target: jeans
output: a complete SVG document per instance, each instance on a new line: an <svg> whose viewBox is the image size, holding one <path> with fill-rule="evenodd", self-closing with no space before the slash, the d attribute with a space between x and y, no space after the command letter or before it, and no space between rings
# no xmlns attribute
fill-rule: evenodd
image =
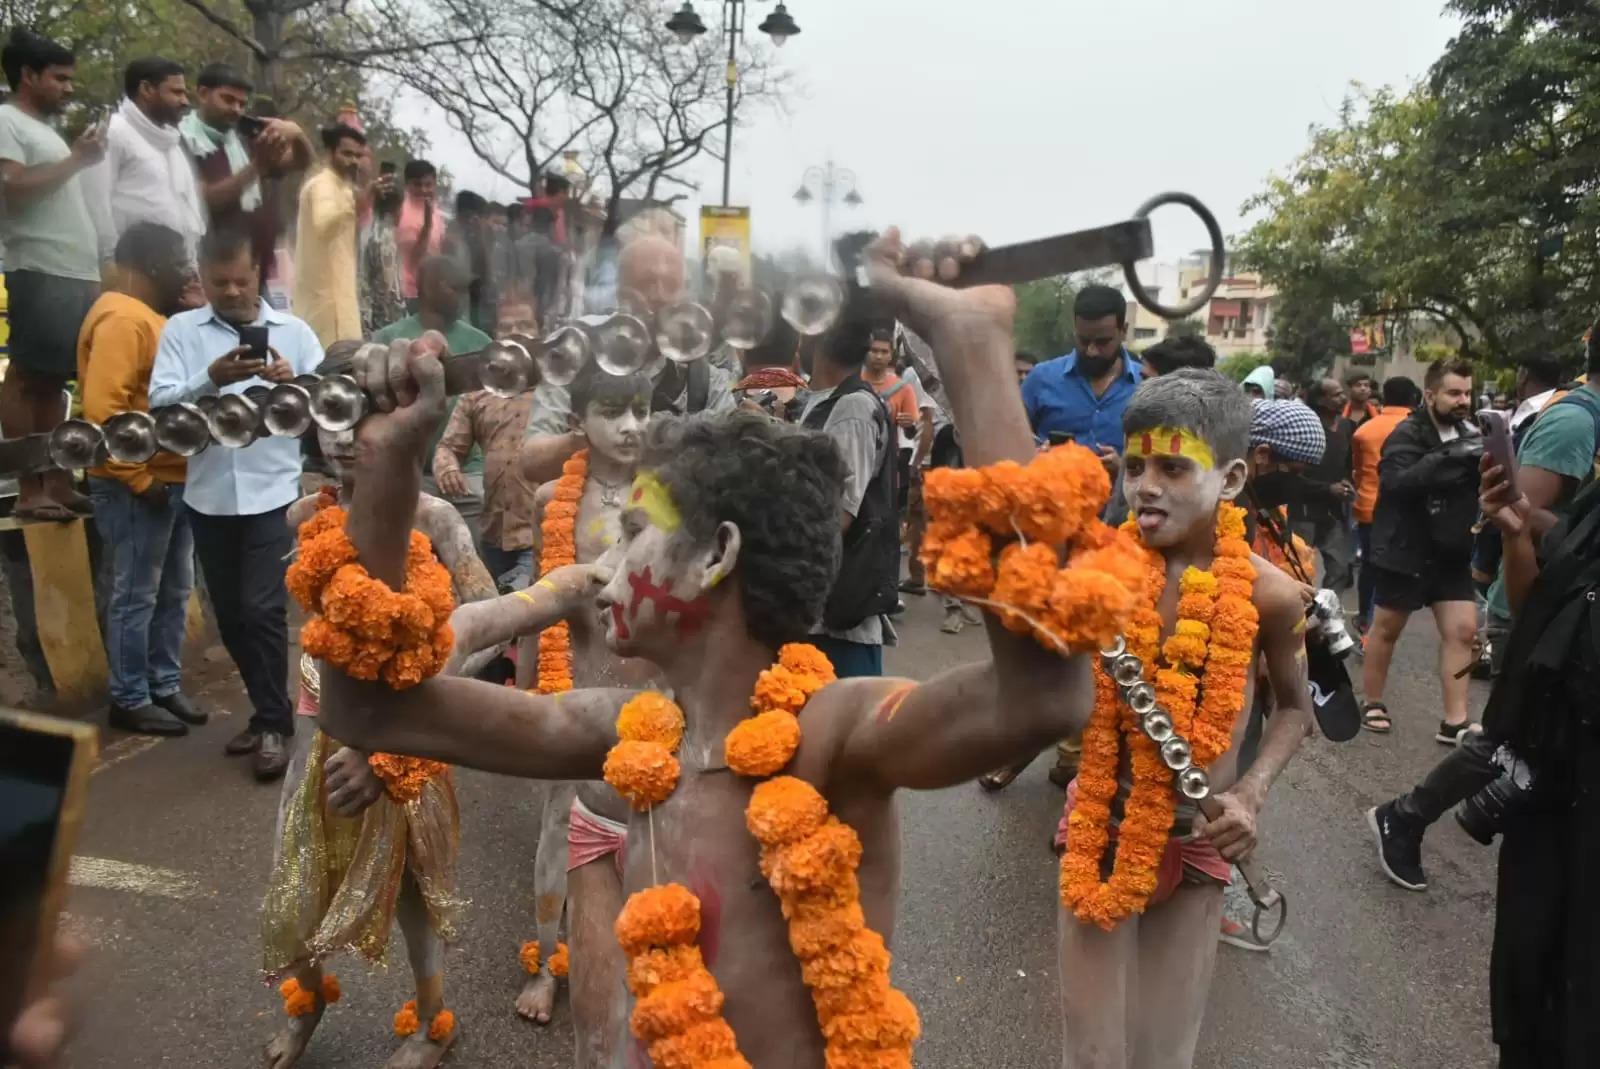
<svg viewBox="0 0 1600 1069"><path fill-rule="evenodd" d="M1436 821L1453 806L1474 795L1501 775L1503 769L1492 759L1499 745L1480 733L1467 733L1459 745L1453 749L1410 791L1393 800L1397 815L1420 831Z"/></svg>
<svg viewBox="0 0 1600 1069"><path fill-rule="evenodd" d="M869 645L835 638L825 635L812 635L809 641L828 657L833 664L837 678L868 677L881 677L883 673L883 645Z"/></svg>
<svg viewBox="0 0 1600 1069"><path fill-rule="evenodd" d="M530 585L535 577L531 574L534 565L531 548L509 550L483 543L479 548L480 556L485 566L496 583L497 589L510 590Z"/></svg>
<svg viewBox="0 0 1600 1069"><path fill-rule="evenodd" d="M1359 625L1364 629L1370 625L1373 615L1375 583L1375 574L1371 559L1371 524L1357 524L1357 535L1360 560L1358 578Z"/></svg>
<svg viewBox="0 0 1600 1069"><path fill-rule="evenodd" d="M138 496L119 480L90 476L89 487L104 548L102 571L108 592L104 630L109 669L111 703L125 709L136 709L179 692L188 600L194 585L194 544L185 509L181 502L182 486L168 487L168 499L156 505Z"/></svg>
<svg viewBox="0 0 1600 1069"><path fill-rule="evenodd" d="M254 710L248 724L252 731L294 735L292 709L287 689L288 659L285 572L294 541L285 521L286 505L263 514L248 516L211 516L188 509L197 552L216 616L220 637L239 670Z"/></svg>

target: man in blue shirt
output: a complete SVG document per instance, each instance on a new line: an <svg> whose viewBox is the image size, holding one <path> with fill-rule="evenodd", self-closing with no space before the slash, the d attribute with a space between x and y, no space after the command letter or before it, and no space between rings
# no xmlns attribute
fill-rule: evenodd
<svg viewBox="0 0 1600 1069"><path fill-rule="evenodd" d="M287 691L288 651L284 578L293 540L285 519L286 507L299 497L301 444L294 438L265 437L242 449L214 445L189 459L184 501L221 638L240 671L254 711L246 728L227 743L226 752L235 755L253 753L256 777L265 780L281 777L287 765L286 739L293 734L292 709ZM287 381L316 369L324 355L314 331L304 321L273 309L260 297L259 274L248 234L216 229L200 245L200 276L208 305L170 317L162 333L150 380L151 409L222 393L242 393L251 386ZM240 344L240 327L266 326L270 351L266 360Z"/></svg>
<svg viewBox="0 0 1600 1069"><path fill-rule="evenodd" d="M1109 459L1120 453L1123 445L1122 414L1142 376L1141 363L1126 351L1123 343L1126 330L1126 300L1120 292L1106 285L1089 285L1077 294L1074 304L1075 349L1065 355L1040 364L1023 380L1022 396L1032 429L1041 444L1047 443L1051 434L1063 435Z"/></svg>

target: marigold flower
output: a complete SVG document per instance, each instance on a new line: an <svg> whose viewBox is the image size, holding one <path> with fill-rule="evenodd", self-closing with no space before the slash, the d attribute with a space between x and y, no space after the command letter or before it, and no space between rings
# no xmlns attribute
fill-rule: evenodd
<svg viewBox="0 0 1600 1069"><path fill-rule="evenodd" d="M526 942L522 946L519 953L519 961L526 972L530 974L538 974L541 970L540 942L535 940Z"/></svg>
<svg viewBox="0 0 1600 1069"><path fill-rule="evenodd" d="M825 1051L825 1069L913 1069L912 1055L909 1048L878 1049L864 1049L830 1046Z"/></svg>
<svg viewBox="0 0 1600 1069"><path fill-rule="evenodd" d="M1121 582L1108 573L1074 566L1055 574L1046 606L1038 618L1044 629L1034 628L1035 637L1041 644L1054 649L1062 642L1072 651L1090 652L1103 648L1125 627L1135 598Z"/></svg>
<svg viewBox="0 0 1600 1069"><path fill-rule="evenodd" d="M417 1011L417 1004L415 1000L409 1000L395 1015L393 1021L393 1028L396 1035L403 1038L408 1037L416 1033L420 1027Z"/></svg>
<svg viewBox="0 0 1600 1069"><path fill-rule="evenodd" d="M830 817L822 827L805 838L780 848L769 881L778 895L786 897L822 889L835 884L858 868L862 851L861 843L854 830Z"/></svg>
<svg viewBox="0 0 1600 1069"><path fill-rule="evenodd" d="M650 1044L648 1051L653 1064L659 1069L698 1069L711 1059L738 1058L736 1038L730 1026L719 1018L695 1026L682 1033L667 1037Z"/></svg>
<svg viewBox="0 0 1600 1069"><path fill-rule="evenodd" d="M1058 553L1053 546L1042 542L1032 542L1025 546L1015 542L1001 551L997 578L989 597L999 606L997 611L1003 626L1019 633L1028 633L1046 612L1059 567Z"/></svg>
<svg viewBox="0 0 1600 1069"><path fill-rule="evenodd" d="M625 904L615 924L615 933L626 954L634 957L653 947L672 947L693 943L700 930L700 901L688 889L679 884L667 884L653 887L634 893Z"/></svg>
<svg viewBox="0 0 1600 1069"><path fill-rule="evenodd" d="M802 840L820 829L828 817L828 804L819 792L807 782L791 776L779 776L756 785L746 810L746 824L756 840L769 848Z"/></svg>
<svg viewBox="0 0 1600 1069"><path fill-rule="evenodd" d="M901 1047L908 1049L920 1035L920 1021L915 1007L903 993L890 987L885 993L882 1004L867 1012L836 1016L822 1026L822 1032L829 1046L883 1049Z"/></svg>
<svg viewBox="0 0 1600 1069"><path fill-rule="evenodd" d="M803 686L804 677L792 672L780 665L764 670L759 675L750 700L750 707L757 712L779 710L798 715L809 699L811 692Z"/></svg>
<svg viewBox="0 0 1600 1069"><path fill-rule="evenodd" d="M682 980L659 985L636 1002L630 1020L632 1035L649 1043L686 1032L698 1025L714 1020L721 1014L725 999L714 978L702 967L698 972Z"/></svg>
<svg viewBox="0 0 1600 1069"><path fill-rule="evenodd" d="M631 957L627 974L628 989L637 998L641 998L661 985L682 981L706 969L698 946L689 943L662 947L653 947Z"/></svg>
<svg viewBox="0 0 1600 1069"><path fill-rule="evenodd" d="M935 588L959 597L987 597L995 583L992 540L986 532L973 528L949 533L931 543L925 541L922 554L929 581Z"/></svg>
<svg viewBox="0 0 1600 1069"><path fill-rule="evenodd" d="M287 1016L297 1017L312 1013L316 1008L316 997L313 992L303 988L296 979L291 977L280 986L279 990L284 1002L284 1009Z"/></svg>
<svg viewBox="0 0 1600 1069"><path fill-rule="evenodd" d="M820 988L831 988L851 985L877 975L888 976L890 957L880 934L865 928L846 945L802 964L802 977L807 986L815 991Z"/></svg>
<svg viewBox="0 0 1600 1069"><path fill-rule="evenodd" d="M551 955L547 965L547 970L552 977L559 978L567 976L570 968L568 944L558 942L556 952Z"/></svg>
<svg viewBox="0 0 1600 1069"><path fill-rule="evenodd" d="M330 972L323 975L320 987L322 999L325 1004L337 1003L342 996L342 989L338 978Z"/></svg>
<svg viewBox="0 0 1600 1069"><path fill-rule="evenodd" d="M802 643L788 643L779 649L779 665L798 675L815 677L826 683L836 680L835 669L826 655L814 645Z"/></svg>
<svg viewBox="0 0 1600 1069"><path fill-rule="evenodd" d="M624 740L656 743L675 751L681 743L685 726L683 710L664 695L655 691L644 691L629 701L621 708L616 724L619 737Z"/></svg>
<svg viewBox="0 0 1600 1069"><path fill-rule="evenodd" d="M837 949L849 943L865 926L864 914L858 902L852 902L840 908L831 904L818 905L807 902L798 902L788 917L790 946L798 959L806 961Z"/></svg>
<svg viewBox="0 0 1600 1069"><path fill-rule="evenodd" d="M428 782L448 769L446 764L425 759L386 753L373 753L368 758L369 765L377 776L384 781L386 791L392 799L403 804L415 800Z"/></svg>
<svg viewBox="0 0 1600 1069"><path fill-rule="evenodd" d="M726 736L724 748L727 765L736 774L749 777L765 777L773 775L786 766L793 757L801 740L801 729L796 716L789 711L774 709L739 722Z"/></svg>
<svg viewBox="0 0 1600 1069"><path fill-rule="evenodd" d="M820 1025L825 1027L827 1023L839 1017L870 1012L884 1005L891 990L888 973L869 975L857 983L836 987L812 988L811 992Z"/></svg>
<svg viewBox="0 0 1600 1069"><path fill-rule="evenodd" d="M435 1015L430 1023L427 1035L429 1040L437 1043L445 1040L451 1036L455 1028L455 1017L452 1011L448 1009L442 1009Z"/></svg>
<svg viewBox="0 0 1600 1069"><path fill-rule="evenodd" d="M604 780L637 810L643 810L666 800L676 787L680 772L679 762L670 750L658 743L623 740L609 751L603 767Z"/></svg>

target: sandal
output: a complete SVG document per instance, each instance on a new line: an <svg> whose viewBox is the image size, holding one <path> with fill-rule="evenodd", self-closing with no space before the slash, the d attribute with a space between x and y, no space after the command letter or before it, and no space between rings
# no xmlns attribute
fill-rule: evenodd
<svg viewBox="0 0 1600 1069"><path fill-rule="evenodd" d="M36 506L16 509L13 513L13 517L19 524L40 523L65 523L80 518L80 514L72 510L69 506L52 501Z"/></svg>
<svg viewBox="0 0 1600 1069"><path fill-rule="evenodd" d="M1380 702L1368 702L1363 707L1361 717L1361 725L1365 730L1384 735L1392 730L1392 720L1386 706Z"/></svg>
<svg viewBox="0 0 1600 1069"><path fill-rule="evenodd" d="M998 769L985 774L978 778L979 787L987 792L992 793L1002 790L1012 784L1030 762L1023 763Z"/></svg>

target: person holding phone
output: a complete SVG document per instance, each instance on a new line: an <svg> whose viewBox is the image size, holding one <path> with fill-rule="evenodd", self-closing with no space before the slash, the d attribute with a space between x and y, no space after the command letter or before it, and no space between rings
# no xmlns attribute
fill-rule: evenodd
<svg viewBox="0 0 1600 1069"><path fill-rule="evenodd" d="M304 131L296 123L274 118L258 118L244 114L255 87L249 77L228 63L213 63L203 68L197 79L195 106L178 125L184 147L194 161L211 225L244 230L251 235L264 290L276 271L276 248L282 225L281 184L287 176L305 171L314 160L314 148Z"/></svg>
<svg viewBox="0 0 1600 1069"><path fill-rule="evenodd" d="M184 504L223 643L238 667L254 710L247 726L226 744L230 755L254 754L254 774L264 781L282 776L288 761L286 741L293 733L292 707L287 693L288 649L284 576L292 539L284 511L300 495L301 443L291 438L265 437L244 448L213 447L189 459ZM312 373L323 359L323 348L308 323L272 308L260 295L259 274L248 234L219 229L207 235L201 246L200 271L206 306L170 317L162 333L150 380L151 408L226 393L243 393L248 386L290 381L295 375Z"/></svg>

